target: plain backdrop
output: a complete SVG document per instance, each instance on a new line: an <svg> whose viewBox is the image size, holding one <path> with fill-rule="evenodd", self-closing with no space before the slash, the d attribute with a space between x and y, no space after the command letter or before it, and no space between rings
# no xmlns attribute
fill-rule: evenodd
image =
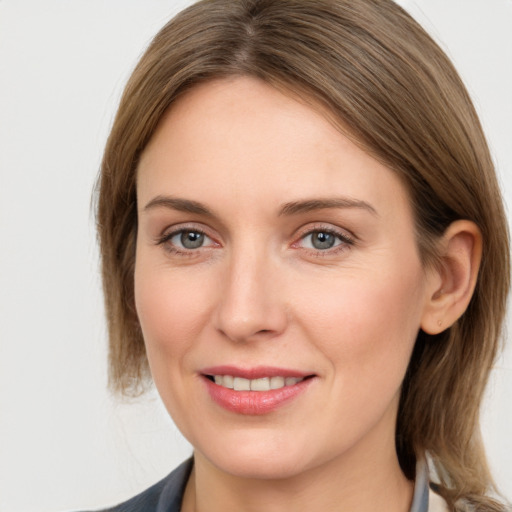
<svg viewBox="0 0 512 512"><path fill-rule="evenodd" d="M108 130L123 86L139 56L157 30L189 0L0 0L0 512L39 512L93 508L122 501L160 479L192 452L167 415L154 392L132 404L114 399L106 391L106 343L93 216L91 212L91 193ZM473 97L489 139L508 205L512 203L512 0L402 0L402 4L425 26L454 60ZM509 347L493 372L483 416L483 431L493 471L504 494L512 498L512 351Z"/></svg>

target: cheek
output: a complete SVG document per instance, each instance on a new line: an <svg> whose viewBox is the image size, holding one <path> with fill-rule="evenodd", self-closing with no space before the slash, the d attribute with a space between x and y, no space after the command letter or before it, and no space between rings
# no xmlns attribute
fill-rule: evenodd
<svg viewBox="0 0 512 512"><path fill-rule="evenodd" d="M383 385L395 386L400 384L406 369L419 328L422 308L422 279L421 268L409 268L403 266L387 273L368 272L364 275L348 276L326 283L322 289L311 286L309 293L303 294L303 303L297 308L304 312L302 324L309 336L328 357L335 370L336 379L367 380L376 388Z"/></svg>
<svg viewBox="0 0 512 512"><path fill-rule="evenodd" d="M167 363L179 360L188 350L190 340L197 338L201 329L204 324L203 319L206 314L205 294L201 293L203 287L198 286L197 281L187 276L175 274L169 269L165 270L157 266L153 267L144 261L136 263L135 276L135 300L138 317L140 322L152 370L157 369L158 362Z"/></svg>
<svg viewBox="0 0 512 512"><path fill-rule="evenodd" d="M187 431L187 411L194 408L194 401L189 392L193 367L192 357L193 349L204 328L204 318L208 309L205 299L208 295L200 292L205 287L198 287L199 281L186 276L177 275L168 268L162 268L161 264L154 265L141 259L136 263L135 276L135 299L137 312L142 330L150 369L156 387L170 415L176 423Z"/></svg>

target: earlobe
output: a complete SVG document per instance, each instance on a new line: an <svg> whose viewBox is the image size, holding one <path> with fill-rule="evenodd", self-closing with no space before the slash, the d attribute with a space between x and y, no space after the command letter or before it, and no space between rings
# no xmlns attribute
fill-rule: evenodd
<svg viewBox="0 0 512 512"><path fill-rule="evenodd" d="M482 250L482 238L480 230L475 223L467 220L458 220L451 224L439 241L439 265L431 273L421 325L422 330L429 334L438 334L451 326L464 312L469 304L476 285Z"/></svg>

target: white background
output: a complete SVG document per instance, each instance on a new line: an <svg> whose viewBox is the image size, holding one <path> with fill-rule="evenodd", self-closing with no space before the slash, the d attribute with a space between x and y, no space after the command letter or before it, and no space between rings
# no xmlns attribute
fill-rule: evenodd
<svg viewBox="0 0 512 512"><path fill-rule="evenodd" d="M141 52L163 23L190 1L181 0L0 0L0 512L56 511L99 507L123 500L162 478L192 451L167 416L154 393L132 404L111 398L106 391L106 341L93 217L89 204L102 150L122 87ZM512 205L512 0L405 0L401 1L451 55L468 86L486 129L503 185L506 202ZM512 499L512 343L494 370L483 417L484 435L495 476L503 492Z"/></svg>

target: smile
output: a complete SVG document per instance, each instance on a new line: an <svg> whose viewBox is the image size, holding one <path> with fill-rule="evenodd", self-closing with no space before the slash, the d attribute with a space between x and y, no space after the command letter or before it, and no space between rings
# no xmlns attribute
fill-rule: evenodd
<svg viewBox="0 0 512 512"><path fill-rule="evenodd" d="M276 376L251 379L229 375L215 375L213 376L214 383L228 389L232 389L235 391L259 391L261 392L280 389L286 386L292 386L304 380L304 378L292 377Z"/></svg>
<svg viewBox="0 0 512 512"><path fill-rule="evenodd" d="M232 366L218 366L202 370L201 374L208 393L213 402L222 408L231 412L243 415L264 415L277 410L289 403L296 400L317 380L316 375L300 371L288 369L271 367L259 367L248 369L243 369Z"/></svg>

